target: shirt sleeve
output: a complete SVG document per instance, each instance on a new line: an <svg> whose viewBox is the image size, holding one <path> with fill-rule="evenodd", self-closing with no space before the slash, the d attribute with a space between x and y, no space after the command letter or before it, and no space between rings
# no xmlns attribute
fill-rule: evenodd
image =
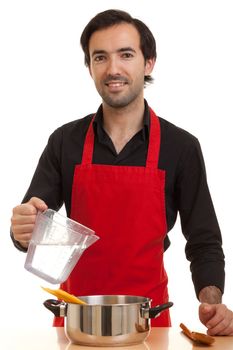
<svg viewBox="0 0 233 350"><path fill-rule="evenodd" d="M222 239L220 230L212 201L207 182L205 166L201 149L199 142L195 140L182 155L180 159L176 186L178 202L178 208L180 216L182 229L184 235L187 241L185 248L186 257L190 262L190 268L197 298L201 289L207 286L217 286L223 293L224 289L225 274L224 269L225 265L224 258L224 254L222 248Z"/></svg>
<svg viewBox="0 0 233 350"><path fill-rule="evenodd" d="M27 202L31 197L35 196L40 198L45 201L49 208L56 210L59 210L63 203L63 199L62 194L63 190L62 188L61 165L61 160L62 134L62 130L63 129L59 128L50 136L47 144L40 158L34 174L31 181L30 185L23 199L22 203Z"/></svg>
<svg viewBox="0 0 233 350"><path fill-rule="evenodd" d="M28 201L32 197L37 197L45 201L48 207L55 210L59 210L63 203L62 193L61 164L61 155L62 133L62 129L57 129L50 137L46 146L40 158L29 187L22 201L23 204ZM28 250L21 246L19 242L14 239L12 231L10 235L14 245L18 250L25 252Z"/></svg>

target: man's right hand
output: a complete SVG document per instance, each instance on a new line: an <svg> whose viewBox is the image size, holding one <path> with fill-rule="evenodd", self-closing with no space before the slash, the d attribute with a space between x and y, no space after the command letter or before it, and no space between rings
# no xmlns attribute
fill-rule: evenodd
<svg viewBox="0 0 233 350"><path fill-rule="evenodd" d="M39 211L43 211L48 208L45 202L39 198L33 196L28 202L17 206L13 209L13 213L11 219L11 230L13 234L15 240L19 241L23 247L28 247L32 235L32 231L33 231L37 213Z"/></svg>

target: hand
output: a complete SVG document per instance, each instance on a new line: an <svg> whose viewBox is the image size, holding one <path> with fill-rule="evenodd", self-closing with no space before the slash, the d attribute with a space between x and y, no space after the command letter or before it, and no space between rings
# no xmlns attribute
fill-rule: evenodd
<svg viewBox="0 0 233 350"><path fill-rule="evenodd" d="M202 303L199 307L199 316L200 320L208 329L207 334L212 336L219 335L233 335L233 312L226 307L226 305L222 304L214 304Z"/></svg>
<svg viewBox="0 0 233 350"><path fill-rule="evenodd" d="M15 240L19 241L23 247L28 247L29 242L30 242L36 218L37 212L39 211L43 211L47 209L47 205L44 201L36 197L32 197L28 202L17 206L13 210L13 214L11 220L11 230L13 234Z"/></svg>

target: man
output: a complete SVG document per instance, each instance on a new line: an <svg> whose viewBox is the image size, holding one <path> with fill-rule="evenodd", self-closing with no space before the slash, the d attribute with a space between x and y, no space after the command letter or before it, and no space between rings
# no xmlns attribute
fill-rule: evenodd
<svg viewBox="0 0 233 350"><path fill-rule="evenodd" d="M174 224L179 210L184 237L187 239L186 255L191 264L192 276L197 297L200 301L199 316L202 323L206 325L209 335L226 335L233 334L233 314L221 301L224 285L224 256L221 245L221 235L207 185L205 169L200 147L196 138L185 131L156 116L144 99L144 85L152 81L151 75L156 59L156 45L153 35L144 23L121 11L110 10L97 14L88 24L81 35L81 42L89 72L102 99L102 103L96 114L92 114L60 127L52 134L44 151L22 204L13 209L12 224L12 238L16 247L26 251L29 243L38 210L45 210L49 207L58 210L64 202L68 216L91 228L100 236L100 240L86 251L66 282L61 287L71 293L78 295L103 294L130 294L151 297L154 305L168 302L167 277L163 262L163 252L170 246L167 234ZM153 320L152 325L170 326L169 312L165 311L157 319ZM62 325L58 318L54 325Z"/></svg>

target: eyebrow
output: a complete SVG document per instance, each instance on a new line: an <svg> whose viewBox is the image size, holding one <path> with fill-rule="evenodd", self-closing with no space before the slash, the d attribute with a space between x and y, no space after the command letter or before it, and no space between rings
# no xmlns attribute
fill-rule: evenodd
<svg viewBox="0 0 233 350"><path fill-rule="evenodd" d="M119 49L115 52L121 53L119 52L131 52L136 53L136 52L133 48L129 47L124 47ZM107 51L103 50L94 50L92 54L92 57L99 54L107 54Z"/></svg>

